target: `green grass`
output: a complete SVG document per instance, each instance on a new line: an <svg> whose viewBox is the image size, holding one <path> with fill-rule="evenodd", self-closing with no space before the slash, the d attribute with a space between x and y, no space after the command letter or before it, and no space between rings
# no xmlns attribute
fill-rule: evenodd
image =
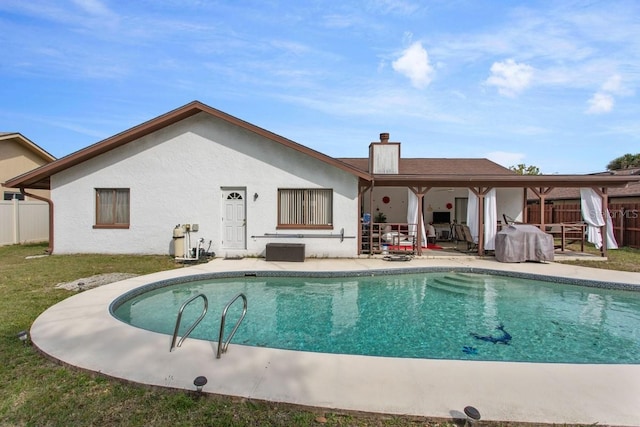
<svg viewBox="0 0 640 427"><path fill-rule="evenodd" d="M561 263L587 267L598 268L622 271L636 272L640 272L640 249L636 249L624 247L619 249L607 251L607 260L588 260L564 261ZM598 256L601 252L592 245L585 245L585 252ZM580 250L579 245L569 245L568 249L576 251Z"/></svg>
<svg viewBox="0 0 640 427"><path fill-rule="evenodd" d="M154 388L126 383L54 363L41 354L32 346L23 344L15 337L20 330L28 330L33 322L45 309L70 296L73 292L54 288L56 284L94 275L111 272L145 274L178 267L171 258L162 256L62 255L30 259L26 256L44 254L45 244L0 247L0 378L0 426L287 426L452 426L456 424L440 420L428 420L422 417L406 417L336 411L213 395L198 396L191 392ZM621 259L594 263L595 267L606 267L609 262L627 266L640 264L640 251L621 251ZM510 425L507 423L484 423L483 425Z"/></svg>

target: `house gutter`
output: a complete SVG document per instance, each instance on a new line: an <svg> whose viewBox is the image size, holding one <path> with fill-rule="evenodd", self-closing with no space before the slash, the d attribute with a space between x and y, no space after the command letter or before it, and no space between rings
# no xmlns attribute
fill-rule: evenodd
<svg viewBox="0 0 640 427"><path fill-rule="evenodd" d="M49 207L49 243L48 247L46 251L49 255L53 255L54 241L54 206L53 201L44 197L36 195L25 191L24 187L20 187L20 192L24 195L47 203Z"/></svg>

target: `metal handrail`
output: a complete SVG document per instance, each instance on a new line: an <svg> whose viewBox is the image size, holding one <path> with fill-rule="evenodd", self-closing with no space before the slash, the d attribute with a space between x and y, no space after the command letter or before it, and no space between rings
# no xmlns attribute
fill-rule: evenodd
<svg viewBox="0 0 640 427"><path fill-rule="evenodd" d="M200 293L192 297L183 303L179 310L174 331L170 348L170 352L176 347L180 347L182 343L190 334L205 316L207 312L208 306L208 299L204 294ZM186 306L190 303L196 299L201 297L204 301L203 311L200 316L191 326L185 333L183 337L178 341L177 346L176 341L183 312Z"/></svg>
<svg viewBox="0 0 640 427"><path fill-rule="evenodd" d="M247 311L247 298L243 293L239 293L226 305L222 313L216 358L221 358L222 353L226 353L229 344L234 335L245 316ZM227 341L223 344L225 320L227 312L230 306L240 297L243 299L243 311L241 316L234 327L229 336Z"/></svg>

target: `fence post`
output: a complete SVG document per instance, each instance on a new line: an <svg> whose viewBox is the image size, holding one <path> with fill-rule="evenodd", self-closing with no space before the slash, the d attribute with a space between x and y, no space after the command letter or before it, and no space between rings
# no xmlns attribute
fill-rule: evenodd
<svg viewBox="0 0 640 427"><path fill-rule="evenodd" d="M15 196L12 200L13 207L12 211L13 211L12 225L13 229L13 244L19 243L20 235L20 226L19 228L20 223L19 219L20 215L19 209L20 211L19 201Z"/></svg>
<svg viewBox="0 0 640 427"><path fill-rule="evenodd" d="M625 233L624 226L625 220L625 208L623 205L620 209L620 216L619 220L620 228L620 239L618 243L619 248L620 247L624 246L624 237Z"/></svg>

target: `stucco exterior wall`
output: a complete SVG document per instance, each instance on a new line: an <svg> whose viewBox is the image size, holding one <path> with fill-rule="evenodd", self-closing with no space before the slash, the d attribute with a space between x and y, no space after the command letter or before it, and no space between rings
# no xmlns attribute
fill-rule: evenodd
<svg viewBox="0 0 640 427"><path fill-rule="evenodd" d="M218 256L263 256L268 242L305 243L307 257L349 257L357 255L357 238L346 238L342 242L337 238L291 238L283 239L252 237L272 233L339 234L342 228L346 237L356 237L359 218L357 199L358 178L332 166L204 113L194 116L52 176L51 194L55 207L55 253L111 253L172 254L173 230L177 224L199 224L199 231L191 234L193 242L201 237L212 241L211 250ZM333 230L277 230L277 188L333 188ZM246 250L227 250L223 249L221 216L223 187L246 190ZM130 229L95 229L95 188L130 188Z"/></svg>
<svg viewBox="0 0 640 427"><path fill-rule="evenodd" d="M496 207L497 219L504 222L503 215L504 215L518 222L522 222L523 220L524 192L522 188L498 188L496 191Z"/></svg>

